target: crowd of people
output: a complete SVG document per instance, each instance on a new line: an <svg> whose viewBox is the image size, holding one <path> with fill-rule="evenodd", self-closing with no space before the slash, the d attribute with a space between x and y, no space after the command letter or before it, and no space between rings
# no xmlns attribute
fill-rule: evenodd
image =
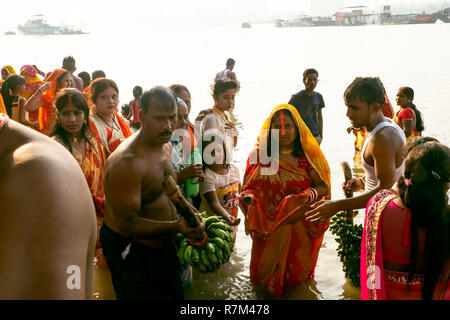
<svg viewBox="0 0 450 320"><path fill-rule="evenodd" d="M243 178L231 159L238 142L239 130L231 114L240 85L233 70L236 61L228 58L225 69L217 74L212 85L212 107L201 111L192 123L189 118L191 110L191 96L188 88L181 84L144 90L139 85L133 88L133 99L119 110L119 87L101 71L75 73L75 58L65 57L61 67L46 74L33 65L23 65L18 76L11 66L3 66L0 101L0 198L3 207L0 226L2 237L15 237L16 241L1 240L0 285L3 289L0 298L36 299L91 299L94 264L110 271L114 290L118 299L183 299L183 286L189 286L193 278L192 266L178 262L175 234L180 233L193 240L204 234L205 224L191 227L178 212L177 205L164 193L163 182L167 176L173 176L187 201L199 212L223 217L233 229L233 239L241 220L238 213L241 209L246 234L252 238L250 276L254 284L274 295L282 295L284 287L300 285L313 276L323 239L331 218L340 211L366 208L365 224L361 248L361 298L366 299L450 299L450 213L447 194L450 184L450 149L433 138L420 136L425 127L422 115L413 103L414 91L408 87L400 88L397 95L398 112L394 113L380 78L356 78L343 93L351 126L348 130L356 135L355 147L360 151L365 174L364 178L353 178L343 185L344 192L363 191L359 196L338 200L332 199L329 165L320 147L324 138L322 110L325 106L323 96L315 91L319 75L316 69L306 69L303 74L304 89L292 96L289 101L274 108L263 124L254 148L249 155Z"/></svg>

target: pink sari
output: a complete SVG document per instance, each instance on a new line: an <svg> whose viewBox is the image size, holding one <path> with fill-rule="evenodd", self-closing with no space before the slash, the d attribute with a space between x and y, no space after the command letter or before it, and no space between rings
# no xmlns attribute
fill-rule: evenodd
<svg viewBox="0 0 450 320"><path fill-rule="evenodd" d="M410 284L408 286L408 273L402 272L398 272L384 269L383 262L389 260L393 260L391 255L387 255L390 251L388 247L383 248L383 214L392 200L399 196L393 190L382 190L373 197L368 203L366 210L366 215L361 245L360 279L361 289L361 300L420 300L422 297L423 279L423 275L419 274L415 274ZM433 299L442 299L446 300L450 299L450 283L437 283ZM405 231L408 235L403 246L407 249L410 242L409 231L409 223L407 223ZM402 264L409 264L409 258L408 261L403 261ZM382 255L384 250L386 256Z"/></svg>

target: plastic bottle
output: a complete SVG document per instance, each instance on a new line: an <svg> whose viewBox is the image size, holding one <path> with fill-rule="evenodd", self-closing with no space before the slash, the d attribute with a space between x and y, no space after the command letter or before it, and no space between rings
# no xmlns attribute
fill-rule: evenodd
<svg viewBox="0 0 450 320"><path fill-rule="evenodd" d="M187 197L196 197L199 191L199 187L198 178L193 178L191 179L186 180L185 185L185 192ZM192 153L190 159L189 157L188 165L195 164L202 164L202 158L200 152L198 148L195 148L193 153Z"/></svg>

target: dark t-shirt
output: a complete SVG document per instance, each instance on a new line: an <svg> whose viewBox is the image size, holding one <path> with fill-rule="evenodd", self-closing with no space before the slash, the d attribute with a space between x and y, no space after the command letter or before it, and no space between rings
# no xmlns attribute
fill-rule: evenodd
<svg viewBox="0 0 450 320"><path fill-rule="evenodd" d="M320 133L320 128L318 118L318 110L325 107L324 101L322 96L319 92L315 92L310 96L303 90L292 96L288 103L295 107L299 113L303 120L310 130L314 136L318 136Z"/></svg>

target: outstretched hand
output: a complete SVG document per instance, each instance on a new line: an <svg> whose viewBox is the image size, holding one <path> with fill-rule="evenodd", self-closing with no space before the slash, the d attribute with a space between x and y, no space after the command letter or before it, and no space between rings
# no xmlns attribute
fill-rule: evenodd
<svg viewBox="0 0 450 320"><path fill-rule="evenodd" d="M315 203L310 206L314 209L305 213L307 222L314 222L319 224L324 222L329 219L336 214L339 210L336 205L336 201L328 200L323 200Z"/></svg>
<svg viewBox="0 0 450 320"><path fill-rule="evenodd" d="M226 218L228 224L232 226L236 226L240 224L241 219L229 214Z"/></svg>

